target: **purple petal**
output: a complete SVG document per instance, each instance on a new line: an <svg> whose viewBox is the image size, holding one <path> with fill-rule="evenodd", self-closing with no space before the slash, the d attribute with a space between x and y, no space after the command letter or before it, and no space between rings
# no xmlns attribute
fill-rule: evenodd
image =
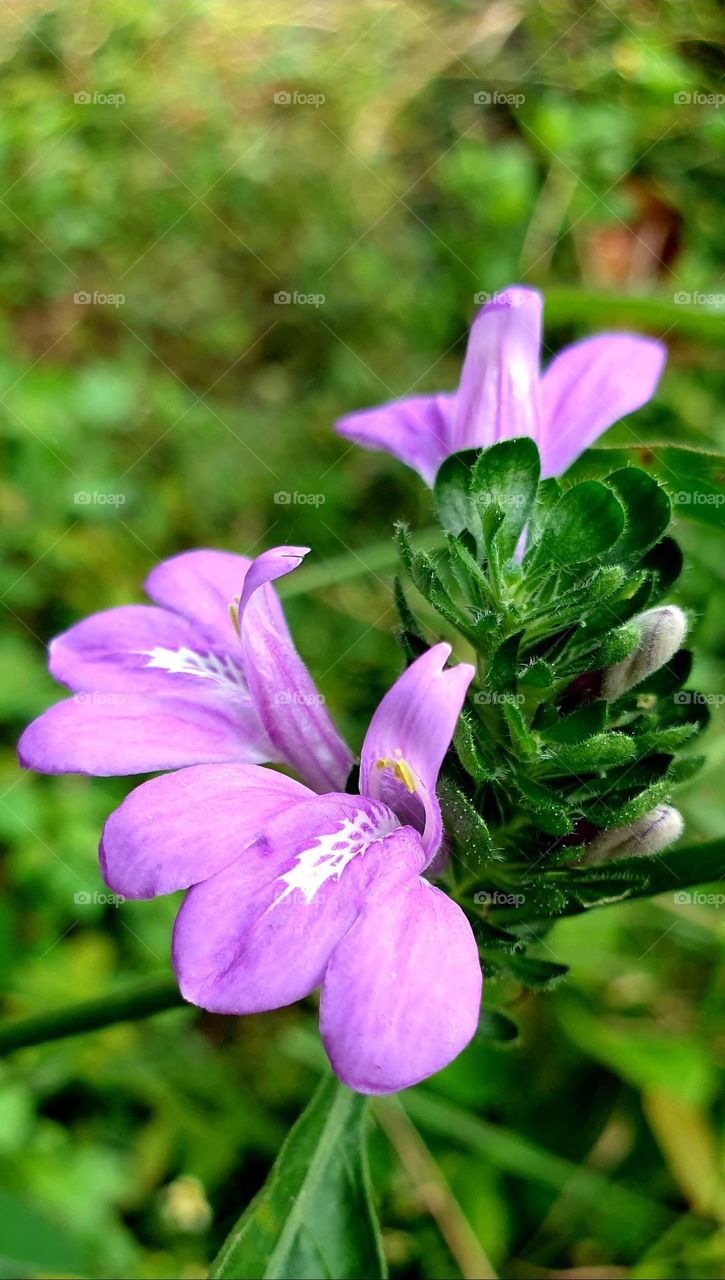
<svg viewBox="0 0 725 1280"><path fill-rule="evenodd" d="M435 793L440 766L449 746L468 687L475 673L473 666L464 663L444 671L444 665L451 652L449 644L438 644L417 659L399 678L383 698L373 716L363 744L360 773L360 791L389 805L402 821L409 823L422 833L424 845L430 861L440 845L442 829L440 810Z"/></svg>
<svg viewBox="0 0 725 1280"><path fill-rule="evenodd" d="M332 950L354 922L364 900L366 888L384 849L383 837L398 826L395 817L383 806L360 797L334 794L299 803L270 822L264 836L226 869L190 890L179 913L174 931L173 962L184 998L215 1012L242 1014L280 1007L304 997L320 984Z"/></svg>
<svg viewBox="0 0 725 1280"><path fill-rule="evenodd" d="M249 701L232 621L227 615L228 648L222 651L214 631L162 608L143 605L130 605L111 609L88 617L54 639L49 645L49 668L55 679L77 692L88 691L126 693L177 694L222 692Z"/></svg>
<svg viewBox="0 0 725 1280"><path fill-rule="evenodd" d="M422 862L419 844L408 827L386 838L386 860L381 860L379 876L370 888L364 908L331 955L322 986L320 1023L323 1039L334 1070L349 1087L363 1093L380 1094L407 1088L444 1067L461 1052L477 1030L483 976L472 929L460 907L417 874Z"/></svg>
<svg viewBox="0 0 725 1280"><path fill-rule="evenodd" d="M541 296L536 290L515 286L496 294L479 313L472 326L456 399L449 452L481 447L518 436L529 436L538 442L540 433L538 394L542 303Z"/></svg>
<svg viewBox="0 0 725 1280"><path fill-rule="evenodd" d="M220 698L216 704L197 698L95 692L78 694L54 705L29 725L18 743L18 753L22 766L48 774L76 773L103 776L153 772L196 764L232 762L261 763L277 758L251 706Z"/></svg>
<svg viewBox="0 0 725 1280"><path fill-rule="evenodd" d="M230 617L230 606L241 593L246 573L251 563L250 558L222 551L199 549L182 553L159 564L149 575L145 584L146 593L153 601L194 621L208 626L229 641L230 647L237 647Z"/></svg>
<svg viewBox="0 0 725 1280"><path fill-rule="evenodd" d="M666 358L666 348L656 340L628 334L605 334L584 340L566 348L553 360L543 376L540 386L542 422L541 445L543 478L559 475L611 425L647 402L655 392Z"/></svg>
<svg viewBox="0 0 725 1280"><path fill-rule="evenodd" d="M101 872L110 889L128 898L149 898L189 887L214 875L235 860L260 835L273 816L313 795L306 787L278 772L253 765L234 764L226 765L199 765L153 779L136 788L107 820L100 845Z"/></svg>
<svg viewBox="0 0 725 1280"><path fill-rule="evenodd" d="M285 625L279 626L279 602L268 583L298 566L308 549L292 547L280 547L261 554L253 563L246 576L239 608L239 618L244 668L253 701L264 727L280 758L286 760L314 790L321 793L343 789L352 764L352 756L325 709L323 699L295 649Z"/></svg>
<svg viewBox="0 0 725 1280"><path fill-rule="evenodd" d="M454 400L453 394L442 393L435 395L419 395L390 402L375 408L358 411L345 416L334 425L338 433L365 448L389 452L417 471L428 485L432 486L437 471L442 461L451 451L449 438Z"/></svg>

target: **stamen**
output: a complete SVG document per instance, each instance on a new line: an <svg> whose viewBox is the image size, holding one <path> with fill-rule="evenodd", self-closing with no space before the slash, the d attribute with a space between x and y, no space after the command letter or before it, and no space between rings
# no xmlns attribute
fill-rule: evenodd
<svg viewBox="0 0 725 1280"><path fill-rule="evenodd" d="M413 769L403 757L398 749L396 749L396 759L380 758L376 761L374 767L381 770L389 768L397 779L402 783L411 794L415 793L417 789L417 780Z"/></svg>
<svg viewBox="0 0 725 1280"><path fill-rule="evenodd" d="M238 613L240 601L240 596L238 595L233 598L228 607L232 623L238 639L241 639Z"/></svg>

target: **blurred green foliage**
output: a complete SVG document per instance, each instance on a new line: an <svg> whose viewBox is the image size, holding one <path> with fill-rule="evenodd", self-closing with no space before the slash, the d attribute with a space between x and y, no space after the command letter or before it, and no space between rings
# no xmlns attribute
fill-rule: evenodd
<svg viewBox="0 0 725 1280"><path fill-rule="evenodd" d="M0 231L1 597L0 710L7 728L1 764L0 961L9 1016L55 1007L166 968L174 901L116 906L79 900L103 891L94 856L100 825L128 783L20 776L13 745L21 726L54 698L41 647L56 632L92 610L141 598L142 578L157 560L192 545L247 551L285 541L312 545L315 564L386 540L396 515L427 527L430 496L392 458L349 450L330 430L340 413L414 390L454 387L476 294L525 278L547 294L546 355L591 330L629 325L665 338L671 362L654 403L609 433L607 444L678 442L722 450L722 214L717 202L725 109L717 110L719 5L669 2L436 4L431 0L290 0L141 5L131 0L24 0L0 11ZM522 1042L504 1050L477 1042L442 1075L405 1097L411 1115L478 1240L502 1275L537 1278L567 1272L641 1278L725 1275L722 1166L722 907L661 897L561 923L543 957L571 964L571 976L556 992L517 1003ZM0 1275L201 1276L238 1211L260 1185L283 1135L311 1093L320 1063L311 1007L237 1021L179 1011L21 1053L0 1068ZM351 744L358 746L370 711L399 667L387 568L291 597L288 611L297 640ZM458 1276L466 1260L445 1242L450 1197L429 1215L424 1187L390 1126L372 1129L372 1166L394 1276ZM693 612L697 688L721 694L725 593L719 528L677 517L688 564L676 597ZM725 742L722 705L714 706L707 767L681 796L691 838L719 835ZM274 302L277 292L325 296L321 305Z"/></svg>

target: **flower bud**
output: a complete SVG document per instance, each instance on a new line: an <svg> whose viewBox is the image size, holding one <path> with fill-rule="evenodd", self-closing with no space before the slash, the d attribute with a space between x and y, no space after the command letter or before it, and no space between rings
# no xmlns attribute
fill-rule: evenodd
<svg viewBox="0 0 725 1280"><path fill-rule="evenodd" d="M614 701L668 662L682 645L687 629L687 620L683 611L675 605L652 608L633 619L640 631L640 642L623 660L605 670L601 695L608 701Z"/></svg>
<svg viewBox="0 0 725 1280"><path fill-rule="evenodd" d="M684 828L682 816L675 808L667 805L659 805L629 824L600 832L592 841L580 865L608 862L621 858L656 854L679 838Z"/></svg>

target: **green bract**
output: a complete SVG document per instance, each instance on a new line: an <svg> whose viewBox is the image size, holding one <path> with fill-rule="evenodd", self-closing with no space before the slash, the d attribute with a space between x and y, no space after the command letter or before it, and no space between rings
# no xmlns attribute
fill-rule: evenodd
<svg viewBox="0 0 725 1280"><path fill-rule="evenodd" d="M588 849L599 832L638 823L658 805L669 802L674 785L699 767L691 745L705 719L701 702L678 694L690 671L690 656L684 648L613 700L604 698L605 672L635 654L652 615L677 576L683 563L675 543L666 534L672 510L667 492L649 473L614 456L615 468L577 481L540 481L539 452L531 439L519 438L447 458L435 483L436 510L447 540L444 549L414 554L405 529L398 531L404 566L419 598L418 608L402 582L396 587L401 639L411 657L432 640L439 622L448 639L454 631L474 650L478 671L443 772L441 798L452 854L446 874L451 892L475 922L487 975L509 975L525 985L543 986L561 976L563 968L525 954L557 917L611 901L653 892L661 879L661 859L619 858L600 868L585 863ZM707 868L690 865L686 882L700 883Z"/></svg>

